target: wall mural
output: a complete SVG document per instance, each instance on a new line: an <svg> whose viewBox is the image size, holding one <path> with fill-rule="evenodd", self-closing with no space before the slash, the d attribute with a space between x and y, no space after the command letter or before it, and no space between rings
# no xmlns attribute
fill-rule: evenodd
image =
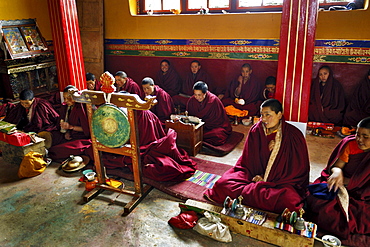
<svg viewBox="0 0 370 247"><path fill-rule="evenodd" d="M115 56L142 56L175 57L213 59L223 59L258 60L277 61L279 52L279 39L248 39L226 40L196 39L105 39L105 54ZM370 64L370 40L360 41L362 40L316 40L315 45L314 62L362 64Z"/></svg>

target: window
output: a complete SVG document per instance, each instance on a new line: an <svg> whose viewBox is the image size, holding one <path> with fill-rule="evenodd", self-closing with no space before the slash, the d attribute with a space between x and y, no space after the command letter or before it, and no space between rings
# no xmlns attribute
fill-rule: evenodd
<svg viewBox="0 0 370 247"><path fill-rule="evenodd" d="M181 9L180 4L180 0L145 0L145 5L144 3L145 8L144 10L146 11L151 10L155 11L159 11L175 9Z"/></svg>
<svg viewBox="0 0 370 247"><path fill-rule="evenodd" d="M331 3L346 2L347 4L348 0L319 0L320 5L322 3Z"/></svg>
<svg viewBox="0 0 370 247"><path fill-rule="evenodd" d="M206 7L210 9L229 9L230 5L230 1L228 0L188 0L188 9L196 9L198 10L203 7Z"/></svg>
<svg viewBox="0 0 370 247"><path fill-rule="evenodd" d="M266 6L272 6L281 5L283 4L283 0L239 0L238 6L241 7L249 7Z"/></svg>
<svg viewBox="0 0 370 247"><path fill-rule="evenodd" d="M194 14L198 13L201 8L208 8L210 13L220 13L224 10L228 12L240 12L253 11L257 12L276 11L281 11L283 3L283 0L139 0L140 14L146 14L149 10L155 13L171 13L171 9L180 9L181 13ZM350 0L319 0L320 7L327 9L331 6L337 6L339 5L344 6L348 4Z"/></svg>

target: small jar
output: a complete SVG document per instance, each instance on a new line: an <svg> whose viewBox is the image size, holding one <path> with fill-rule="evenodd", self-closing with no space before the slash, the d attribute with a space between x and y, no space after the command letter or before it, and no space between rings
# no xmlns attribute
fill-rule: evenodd
<svg viewBox="0 0 370 247"><path fill-rule="evenodd" d="M85 173L85 178L86 176L87 180L85 184L85 189L86 191L90 191L94 189L96 186L96 185L98 182L97 178L95 177L96 173L94 172L90 172L86 174Z"/></svg>
<svg viewBox="0 0 370 247"><path fill-rule="evenodd" d="M64 134L65 133L67 132L67 129L65 129L61 128L60 131L60 132ZM62 118L60 121L61 123L65 121L63 119Z"/></svg>
<svg viewBox="0 0 370 247"><path fill-rule="evenodd" d="M90 191L94 189L95 188L98 181L96 180L98 179L93 179L95 180L90 180L86 181L85 185L85 189L86 191Z"/></svg>

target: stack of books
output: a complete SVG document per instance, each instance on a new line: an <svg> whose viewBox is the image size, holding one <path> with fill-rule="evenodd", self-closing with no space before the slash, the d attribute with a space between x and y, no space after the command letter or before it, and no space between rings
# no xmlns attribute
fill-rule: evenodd
<svg viewBox="0 0 370 247"><path fill-rule="evenodd" d="M17 129L15 124L12 124L4 121L0 121L0 132L8 134L10 134L16 131Z"/></svg>

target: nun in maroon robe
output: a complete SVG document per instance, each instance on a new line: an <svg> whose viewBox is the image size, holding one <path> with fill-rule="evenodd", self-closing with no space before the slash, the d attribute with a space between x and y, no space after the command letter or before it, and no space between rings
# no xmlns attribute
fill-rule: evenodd
<svg viewBox="0 0 370 247"><path fill-rule="evenodd" d="M154 80L153 79L149 77L145 77L142 81L143 95L142 97L144 100L146 96L155 96L157 101L157 103L150 109L159 119L162 123L164 127L165 121L170 119L170 115L175 113L175 109L172 98L171 97L168 93L157 85L154 84Z"/></svg>
<svg viewBox="0 0 370 247"><path fill-rule="evenodd" d="M142 93L142 92L138 84L132 79L128 77L126 73L122 71L118 71L115 75L115 82L114 86L116 87L116 92L124 91L129 93L132 94L137 94L139 97Z"/></svg>
<svg viewBox="0 0 370 247"><path fill-rule="evenodd" d="M188 155L185 150L177 147L176 142L176 132L171 129L166 134L164 131L161 123L155 114L148 110L137 111L137 119L139 135L140 153L143 176L158 181L182 181L192 176L196 170L196 164ZM122 168L126 166L132 170L132 162L131 157L115 155L104 153L103 156L103 160L104 166L108 169Z"/></svg>
<svg viewBox="0 0 370 247"><path fill-rule="evenodd" d="M87 72L86 75L86 88L87 90L100 91L102 86L101 82L96 79L95 75L89 72Z"/></svg>
<svg viewBox="0 0 370 247"><path fill-rule="evenodd" d="M161 68L158 72L156 77L156 81L155 81L157 85L168 93L171 97L178 94L180 92L181 86L181 79L175 69L173 69L168 60L162 60L161 63Z"/></svg>
<svg viewBox="0 0 370 247"><path fill-rule="evenodd" d="M263 96L264 85L255 79L252 74L252 70L249 64L244 64L241 69L241 75L230 83L227 88L222 102L225 106L232 105L236 108L240 110L248 110L248 116L257 116L259 113L259 107L263 101L262 94ZM240 104L234 101L237 99L242 99L244 104ZM241 83L241 86L239 95L236 94L237 89Z"/></svg>
<svg viewBox="0 0 370 247"><path fill-rule="evenodd" d="M370 71L369 69L368 73L365 78L361 81L350 99L350 100L349 104L345 112L343 121L344 125L351 126L356 126L359 121L366 117L370 116Z"/></svg>
<svg viewBox="0 0 370 247"><path fill-rule="evenodd" d="M349 179L346 187L339 187L336 197L332 200L319 199L313 195L307 196L307 202L309 210L308 214L313 222L317 223L318 227L344 239L350 238L354 234L370 234L370 145L370 141L367 141L367 150L360 149L358 143L360 142L364 147L364 140L359 141L359 137L353 135L345 138L337 145L330 157L326 168L321 173L321 177L315 180L313 184L322 183L327 183L328 179L332 174L331 170L335 162L342 157L344 150L348 149L348 161L342 169L343 176ZM367 131L367 136L370 136L370 118L367 118L367 126L361 127L359 123L359 128L363 128L363 131ZM358 130L358 134L361 132Z"/></svg>
<svg viewBox="0 0 370 247"><path fill-rule="evenodd" d="M276 213L281 213L286 207L290 210L298 210L303 206L302 201L305 196L306 190L309 180L309 161L307 148L305 139L301 131L286 122L283 117L281 118L280 122L272 133L267 135L270 125L269 121L262 112L262 118L258 123L252 126L247 137L242 155L237 162L235 166L229 169L215 184L213 188L206 191L205 197L221 205L227 196L233 199L243 195L243 204L249 206ZM270 101L278 101L275 99L269 99L261 105L262 110L265 110L264 103ZM275 111L271 106L271 111ZM280 111L278 115L282 116Z"/></svg>
<svg viewBox="0 0 370 247"><path fill-rule="evenodd" d="M340 83L333 77L333 73L329 66L323 66L319 68L318 76L312 81L311 90L310 100L309 107L309 121L329 123L332 123L336 125L341 125L343 120L343 116L345 108L345 98L344 91Z"/></svg>
<svg viewBox="0 0 370 247"><path fill-rule="evenodd" d="M204 127L203 141L215 146L223 145L231 133L232 129L230 121L220 100L217 96L208 91L207 90L207 84L201 81L194 84L194 94L189 100L187 106L187 111L190 116L195 116L202 119L203 122L205 122Z"/></svg>
<svg viewBox="0 0 370 247"><path fill-rule="evenodd" d="M33 98L34 100L28 112L20 103L13 107L8 111L6 117L2 120L14 124L16 124L18 129L27 132L34 132L38 133L44 131L51 131L57 129L57 125L59 114L55 111L53 107L47 100L39 98ZM26 116L31 115L28 117Z"/></svg>
<svg viewBox="0 0 370 247"><path fill-rule="evenodd" d="M199 61L195 60L191 62L191 72L188 73L185 81L183 82L181 90L179 95L177 95L173 96L173 100L176 107L180 106L181 111L185 110L187 103L189 99L193 94L193 87L196 82L201 81L206 82L209 88L209 91L216 93L215 91L216 89L212 86L213 84L210 77L207 72L201 69L201 65Z"/></svg>
<svg viewBox="0 0 370 247"><path fill-rule="evenodd" d="M72 89L78 90L72 86L67 86L63 95L65 101L61 107L60 112L60 120L65 121L64 125L65 125L66 132L61 134L61 123L58 127L58 130L51 132L52 136L52 146L48 149L49 153L48 152L49 157L55 160L65 159L72 155L86 155L93 159L92 144L90 137L90 130L88 120L87 112L85 108L85 104L80 103L76 103L68 93L68 89Z"/></svg>

